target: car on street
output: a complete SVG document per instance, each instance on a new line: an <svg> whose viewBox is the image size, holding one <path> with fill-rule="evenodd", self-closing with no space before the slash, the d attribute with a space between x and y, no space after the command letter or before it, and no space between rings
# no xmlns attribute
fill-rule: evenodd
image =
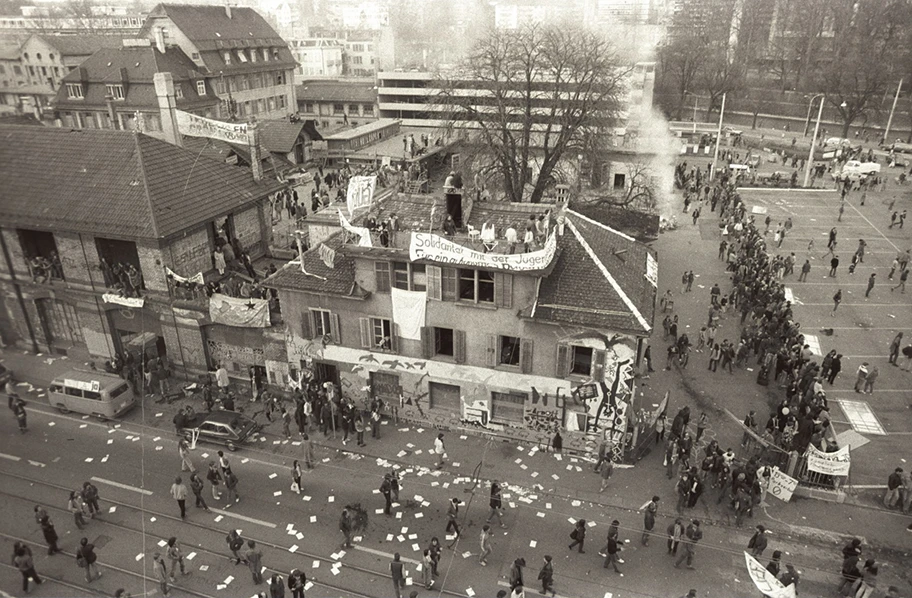
<svg viewBox="0 0 912 598"><path fill-rule="evenodd" d="M881 165L873 162L863 162L856 160L848 160L843 166L837 176L843 179L847 178L851 180L863 179L869 176L879 174L881 170Z"/></svg>
<svg viewBox="0 0 912 598"><path fill-rule="evenodd" d="M262 428L262 426L249 417L237 412L229 411L215 411L207 413L194 413L183 420L179 433L191 442L205 442L227 446L229 451L234 451L249 440L253 439Z"/></svg>

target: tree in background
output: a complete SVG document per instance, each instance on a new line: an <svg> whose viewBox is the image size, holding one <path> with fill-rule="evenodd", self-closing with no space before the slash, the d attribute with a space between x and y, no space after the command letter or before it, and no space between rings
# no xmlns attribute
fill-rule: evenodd
<svg viewBox="0 0 912 598"><path fill-rule="evenodd" d="M541 201L562 159L586 131L607 130L616 123L620 97L625 90L624 82L631 69L621 64L610 42L589 30L565 26L529 24L516 31L492 31L472 48L457 77L439 81L440 93L435 100L448 109L450 126L468 121L476 132L475 139L497 173L507 201L520 202L526 198L534 204ZM465 94L463 81L467 80L473 92Z"/></svg>

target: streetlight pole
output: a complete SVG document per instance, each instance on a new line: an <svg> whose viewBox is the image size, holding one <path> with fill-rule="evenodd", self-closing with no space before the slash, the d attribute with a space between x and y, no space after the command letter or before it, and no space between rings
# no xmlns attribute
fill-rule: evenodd
<svg viewBox="0 0 912 598"><path fill-rule="evenodd" d="M903 79L900 79L894 99L892 105L890 113L884 135L883 139L883 143L887 144L889 139L889 135L891 127L894 114L897 104L902 87L903 83Z"/></svg>
<svg viewBox="0 0 912 598"><path fill-rule="evenodd" d="M818 94L810 97L807 113L804 131L803 137L807 137L808 136L810 120L812 108L815 99L819 97L824 94Z"/></svg>
<svg viewBox="0 0 912 598"><path fill-rule="evenodd" d="M808 160L805 168L804 187L806 188L809 186L811 170L813 164L813 160L815 145L819 130L823 107L825 100L825 95L820 95L821 99L814 131L810 147Z"/></svg>
<svg viewBox="0 0 912 598"><path fill-rule="evenodd" d="M696 131L696 127L697 105L697 101L698 99L696 94L692 94L694 95L694 101L693 120L692 118L693 126L693 132L695 135ZM894 108L895 106L895 101L894 103Z"/></svg>
<svg viewBox="0 0 912 598"><path fill-rule="evenodd" d="M726 99L726 94L723 93L721 108L717 132L715 148L710 173L710 180L713 180L715 173L721 139L722 128Z"/></svg>

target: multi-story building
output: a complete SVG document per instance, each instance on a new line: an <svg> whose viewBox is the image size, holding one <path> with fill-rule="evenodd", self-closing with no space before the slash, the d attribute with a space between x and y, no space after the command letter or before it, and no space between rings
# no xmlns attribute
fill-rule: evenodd
<svg viewBox="0 0 912 598"><path fill-rule="evenodd" d="M0 327L6 344L18 343L35 351L82 356L102 362L125 350L163 354L175 372L185 375L205 373L214 359L225 358L224 343L238 344L240 352L252 353L251 343L234 340L252 329L231 327L213 320L206 294L175 287L173 274L188 278L199 274L207 281L223 278L214 271L213 252L217 245L234 239L255 259L266 254L271 222L269 196L280 187L274 180L254 180L249 172L140 133L110 130L71 130L52 127L0 126L0 178L3 182L3 200L0 204L0 302ZM105 300L122 292L130 299ZM263 365L263 350L260 344L259 365Z"/></svg>
<svg viewBox="0 0 912 598"><path fill-rule="evenodd" d="M308 217L312 247L302 260L285 266L264 283L279 290L286 326L289 373L338 384L344 395L364 405L377 396L398 410L398 417L420 425L456 430L474 430L548 446L559 431L565 448L585 449L598 434L609 433L621 451L634 442L634 376L653 322L657 265L651 249L583 214L568 210L561 225L551 223L549 240L527 252L504 241L506 228L522 229L555 205L459 202L463 198L397 195L371 207L364 218L398 217L399 230L383 245L374 233L371 247L359 246L359 238L339 229L328 215ZM437 237L446 214L467 227L468 233ZM478 231L493 227L495 240L480 241Z"/></svg>
<svg viewBox="0 0 912 598"><path fill-rule="evenodd" d="M251 8L242 7L158 4L149 14L142 28L141 35L153 41L156 46L178 46L206 77L207 83L220 101L216 117L223 120L244 119L250 116L271 119L285 117L295 109L294 70L297 64L286 43L261 15Z"/></svg>
<svg viewBox="0 0 912 598"><path fill-rule="evenodd" d="M309 79L317 77L333 78L343 76L343 59L344 47L340 40L325 38L290 39L289 44L298 63L298 67L295 71L294 79L295 83L299 84Z"/></svg>
<svg viewBox="0 0 912 598"><path fill-rule="evenodd" d="M343 64L342 75L353 77L375 77L378 70L392 69L395 65L395 45L394 36L390 27L349 29L328 27L312 27L311 34L320 38L333 40L343 46Z"/></svg>
<svg viewBox="0 0 912 598"><path fill-rule="evenodd" d="M347 125L356 126L377 120L377 86L372 82L364 82L341 80L332 81L324 80L315 80L302 83L297 89L298 111L304 118L314 120L324 133Z"/></svg>
<svg viewBox="0 0 912 598"><path fill-rule="evenodd" d="M56 115L62 125L71 128L92 128L134 130L138 128L149 135L160 137L162 129L153 78L156 73L170 72L173 78L177 109L211 118L216 116L219 102L204 74L177 46L155 48L148 39L128 40L126 47L99 50L77 68L66 75L54 101Z"/></svg>
<svg viewBox="0 0 912 598"><path fill-rule="evenodd" d="M55 34L74 34L78 35L93 34L107 34L127 36L135 36L141 28L144 18L144 14L134 13L126 14L96 15L81 17L69 17L34 15L30 16L18 16L0 15L0 35L20 35L32 33Z"/></svg>
<svg viewBox="0 0 912 598"><path fill-rule="evenodd" d="M0 45L0 113L14 113L33 112L32 107L40 102L34 99L24 102L23 96L30 97L32 92L40 92L42 88L37 88L30 85L26 71L21 62L18 43Z"/></svg>

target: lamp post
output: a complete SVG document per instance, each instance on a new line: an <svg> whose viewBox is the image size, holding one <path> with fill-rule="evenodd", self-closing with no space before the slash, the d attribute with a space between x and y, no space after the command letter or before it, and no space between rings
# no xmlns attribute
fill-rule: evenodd
<svg viewBox="0 0 912 598"><path fill-rule="evenodd" d="M809 103L803 136L807 138L808 134L810 121L810 117L813 103L815 99L824 95L825 94L818 94L811 97Z"/></svg>
<svg viewBox="0 0 912 598"><path fill-rule="evenodd" d="M897 104L902 87L903 83L903 79L900 79L894 99L892 105L890 113L884 134L883 141L884 144L887 144L894 114Z"/></svg>
<svg viewBox="0 0 912 598"><path fill-rule="evenodd" d="M727 93L723 93L722 101L715 145L714 153L710 171L710 180L713 180L715 173L721 139L722 127Z"/></svg>
<svg viewBox="0 0 912 598"><path fill-rule="evenodd" d="M698 99L697 95L688 91L684 91L685 95L692 95L694 99L693 115L692 120L692 131L695 135L696 131L696 125L697 105Z"/></svg>
<svg viewBox="0 0 912 598"><path fill-rule="evenodd" d="M814 131L814 134L811 141L808 160L805 168L804 187L806 188L809 186L811 169L813 164L813 159L816 140L819 130L823 107L825 100L825 96L822 94L818 94L821 99Z"/></svg>

